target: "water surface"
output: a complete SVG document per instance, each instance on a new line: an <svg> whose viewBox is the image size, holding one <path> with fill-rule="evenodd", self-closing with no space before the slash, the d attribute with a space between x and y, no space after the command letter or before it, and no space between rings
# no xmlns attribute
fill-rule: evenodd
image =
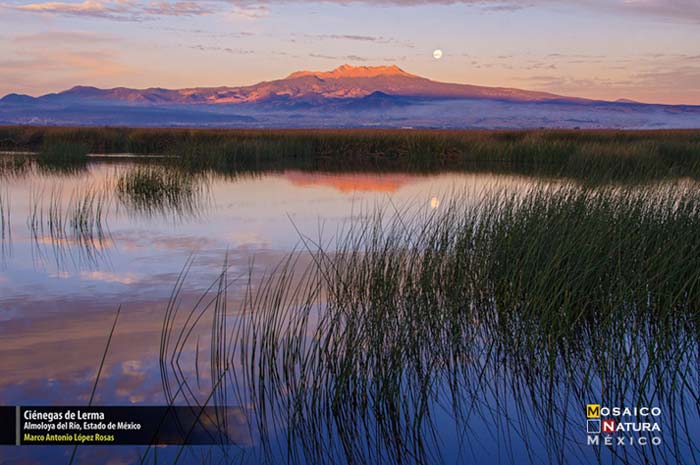
<svg viewBox="0 0 700 465"><path fill-rule="evenodd" d="M215 280L226 262L231 282L227 297L232 320L245 297L249 277L272 269L293 251L302 251L311 244L326 243L332 250L334 239L379 208L409 216L440 210L455 192L462 194L461 201L476 204L495 191L523 193L534 186L562 184L556 181L514 175L459 173L418 174L406 173L327 173L292 171L225 176L208 174L198 178L196 194L149 210L115 194L118 179L140 166L125 159L117 162L91 162L86 169L66 173L35 170L0 178L0 194L7 205L0 266L0 403L6 405L84 404L88 401L112 321L119 305L122 311L94 403L109 405L157 405L165 403L159 361L159 348L167 304L182 268L192 261L181 295L183 308L195 301ZM515 397L507 379L494 379L492 392L485 394L467 424L456 429L448 408L436 409L435 430L424 432L436 447L435 463L644 463L647 452L634 448L612 450L587 446L583 398L561 403L552 423L546 425L546 407L533 405L530 396ZM85 448L79 450L80 463L138 463L138 449ZM209 360L211 315L204 317L184 351L186 359L205 366ZM71 208L89 192L105 203L98 219L89 226L71 225ZM57 463L55 453L44 449L6 448L0 450L1 463ZM237 453L255 454L260 439L240 421L234 435ZM698 459L697 442L676 444L690 463ZM670 446L659 448L655 461L673 463ZM692 429L700 426L697 410L684 420ZM209 381L193 382L204 396L210 388ZM187 374L198 381L201 376L191 362ZM284 441L279 440L280 457L284 457ZM57 217L65 220L58 228L52 223ZM71 451L59 449L67 462Z"/></svg>

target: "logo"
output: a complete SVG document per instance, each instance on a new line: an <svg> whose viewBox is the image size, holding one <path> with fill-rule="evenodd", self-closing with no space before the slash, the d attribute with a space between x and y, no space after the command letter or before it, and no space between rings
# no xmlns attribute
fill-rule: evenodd
<svg viewBox="0 0 700 465"><path fill-rule="evenodd" d="M600 404L588 404L586 408L586 415L588 419L593 419L600 418L601 414L601 408Z"/></svg>
<svg viewBox="0 0 700 465"><path fill-rule="evenodd" d="M662 444L661 431L661 409L657 407L633 407L635 408L601 406L601 404L586 404L586 424L587 444L593 446L613 447L628 446L657 446Z"/></svg>
<svg viewBox="0 0 700 465"><path fill-rule="evenodd" d="M615 429L616 424L615 420L608 419L602 421L602 432L605 433L614 433L616 429L616 427Z"/></svg>
<svg viewBox="0 0 700 465"><path fill-rule="evenodd" d="M594 419L590 419L588 420L587 421L587 433L590 434L600 434L601 430L601 421L599 420Z"/></svg>

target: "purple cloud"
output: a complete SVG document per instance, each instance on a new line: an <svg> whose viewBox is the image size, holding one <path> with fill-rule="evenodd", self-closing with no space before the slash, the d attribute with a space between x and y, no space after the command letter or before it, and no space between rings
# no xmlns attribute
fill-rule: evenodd
<svg viewBox="0 0 700 465"><path fill-rule="evenodd" d="M177 1L142 2L131 0L85 0L81 2L70 2L58 1L10 4L1 4L5 8L24 12L83 17L103 18L115 20L138 21L160 16L191 16L211 14L217 11L213 3L203 2Z"/></svg>
<svg viewBox="0 0 700 465"><path fill-rule="evenodd" d="M686 21L700 22L700 6L697 0L574 0L570 1L560 0L312 0L308 2L296 0L220 0L233 4L262 5L280 3L318 3L346 5L359 4L385 6L406 6L404 7L427 5L470 5L489 12L497 12L521 10L526 8L558 6L573 7L582 7L604 13L635 14L669 18Z"/></svg>
<svg viewBox="0 0 700 465"><path fill-rule="evenodd" d="M561 6L570 7L580 7L603 13L639 15L693 22L700 22L700 7L697 0L575 0L571 1L557 0L312 0L304 2L300 0L241 0L169 1L103 0L84 0L79 2L63 1L16 2L0 4L4 8L27 12L73 16L96 17L120 20L141 21L149 18L165 16L198 16L228 11L233 13L241 11L252 14L257 18L267 15L266 6L277 4L296 4L300 5L312 3L345 5L360 4L375 6L385 6L405 7L425 5L469 5L495 14L499 12L519 10L526 8Z"/></svg>

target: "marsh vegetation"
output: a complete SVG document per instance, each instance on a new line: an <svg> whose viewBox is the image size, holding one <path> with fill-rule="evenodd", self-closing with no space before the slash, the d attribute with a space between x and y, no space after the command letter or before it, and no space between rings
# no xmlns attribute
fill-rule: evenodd
<svg viewBox="0 0 700 465"><path fill-rule="evenodd" d="M36 157L37 165L40 169L58 173L73 173L85 169L88 158L88 146L83 143L57 141L55 142L47 142Z"/></svg>
<svg viewBox="0 0 700 465"><path fill-rule="evenodd" d="M1 149L42 151L36 157L4 156L0 181L14 186L36 178L51 179L53 187L32 190L26 226L38 248L49 246L63 262L74 252L97 268L112 244L108 220L127 212L122 232L135 252L128 266L164 265L156 271L175 283L172 295L157 302L164 309L158 358L163 397L168 403L215 407L241 406L251 439L244 444L227 444L225 417L221 416L222 447L202 451L201 463L390 464L487 463L498 447L500 463L699 463L700 450L693 434L700 425L700 135L697 131L647 132L575 131L470 132L430 131L258 131L0 128ZM586 447L583 407L592 401L606 405L655 406L662 408L663 445L655 448ZM358 172L380 177L409 172L420 188L407 193L402 205L381 189L371 198L385 201L340 214L336 202L325 205L325 217L297 224L299 211L310 214L330 196L350 197L343 187L286 176L288 168L302 174ZM189 256L197 246L219 270L208 288L197 281L197 297L185 296L196 255L177 278L173 249ZM249 252L271 247L247 225L257 221L275 232L289 230L297 247L276 244L285 257L258 267ZM140 463L190 463L193 456L150 448L140 455ZM157 154L165 157L114 163L89 159L87 152ZM435 192L431 173L478 173L440 185L452 191ZM0 186L0 232L10 231L10 199ZM137 281L129 275L94 274L125 287ZM84 182L99 165L106 179L100 184ZM258 209L279 205L280 218L268 219ZM490 185L507 176L518 188L498 188ZM330 235L323 230L327 217L337 229ZM251 239L230 252L230 240ZM465 188L484 189L466 196L455 185ZM164 253L145 259L162 242ZM212 197L225 191L226 207ZM183 233L187 223L202 234ZM249 190L225 190L243 183ZM336 214L348 223L332 222ZM312 195L307 186L320 186Z"/></svg>
<svg viewBox="0 0 700 465"><path fill-rule="evenodd" d="M206 207L207 186L208 180L206 176L188 173L181 169L175 169L171 167L151 164L138 166L121 174L117 180L115 192L118 200L128 211L141 215L150 215L157 214L179 218L186 216L191 217L202 215Z"/></svg>
<svg viewBox="0 0 700 465"><path fill-rule="evenodd" d="M4 260L6 254L11 253L12 237L11 214L11 205L8 192L4 192L0 189L0 254Z"/></svg>
<svg viewBox="0 0 700 465"><path fill-rule="evenodd" d="M66 258L94 264L101 256L110 240L107 219L110 206L110 198L106 191L94 186L73 189L67 199L58 187L47 192L42 190L33 192L30 201L30 209L27 224L38 258L46 259L45 247L50 248L57 267L62 270Z"/></svg>
<svg viewBox="0 0 700 465"><path fill-rule="evenodd" d="M583 407L592 398L606 405L655 405L664 409L664 431L673 431L664 447L604 451L597 459L603 464L616 455L620 463L691 463L700 451L688 419L698 416L698 311L700 304L700 196L696 190L676 186L656 191L621 189L535 188L521 197L498 192L472 207L455 197L444 210L406 217L401 212L379 211L345 233L332 246L303 236L303 250L292 254L249 289L239 308L226 308L226 293L231 281L225 269L180 328L171 324L185 275L178 280L163 328L161 352L164 386L172 401L181 396L189 403L232 403L248 406L250 427L262 445L254 455L237 457L250 463L442 463L455 459L442 454L442 436L458 437L463 460L482 456L484 441L512 441L515 436L532 442L533 456L511 450L515 463L571 463L588 457L579 436ZM193 395L179 354L205 312L212 312L211 395L204 400Z"/></svg>
<svg viewBox="0 0 700 465"><path fill-rule="evenodd" d="M164 155L189 171L210 170L225 172L252 170L278 170L289 168L312 170L438 171L445 170L483 170L566 177L598 182L617 181L636 181L684 176L700 177L700 133L696 131L578 131L567 130L496 131L357 130L222 130L0 127L0 150L40 150L45 160L78 163L86 153L123 153Z"/></svg>

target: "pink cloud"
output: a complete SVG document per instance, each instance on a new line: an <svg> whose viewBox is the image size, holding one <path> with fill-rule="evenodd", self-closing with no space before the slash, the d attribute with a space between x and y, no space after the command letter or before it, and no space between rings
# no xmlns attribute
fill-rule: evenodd
<svg viewBox="0 0 700 465"><path fill-rule="evenodd" d="M540 7L580 7L603 13L610 13L639 15L693 22L700 22L700 9L696 0L535 0L524 1L518 0L313 0L306 2L298 0L226 0L180 1L93 0L85 0L81 2L58 1L0 4L6 8L27 12L72 16L97 17L119 20L140 21L155 17L170 16L194 16L220 13L251 19L257 19L268 15L268 5L281 4L306 4L310 3L347 5L356 4L404 7L427 5L470 5L493 13ZM229 5L227 10L223 5Z"/></svg>
<svg viewBox="0 0 700 465"><path fill-rule="evenodd" d="M55 1L7 5L3 7L25 12L62 15L67 16L90 17L104 18L117 20L138 21L160 16L194 16L210 14L215 12L210 3L204 2L177 1L141 2L130 0L110 0L106 1L96 0L85 0L79 3L69 2L59 2Z"/></svg>
<svg viewBox="0 0 700 465"><path fill-rule="evenodd" d="M604 13L638 14L669 18L686 21L700 22L700 8L697 0L574 0L570 1L560 0L315 0L308 3L322 3L346 5L359 4L389 6L454 5L471 5L492 12L512 11L536 7L562 6L569 7L583 7L587 9ZM251 0L247 1L231 0L222 0L237 5L245 4L254 5L260 5L280 3L303 3L298 0Z"/></svg>

